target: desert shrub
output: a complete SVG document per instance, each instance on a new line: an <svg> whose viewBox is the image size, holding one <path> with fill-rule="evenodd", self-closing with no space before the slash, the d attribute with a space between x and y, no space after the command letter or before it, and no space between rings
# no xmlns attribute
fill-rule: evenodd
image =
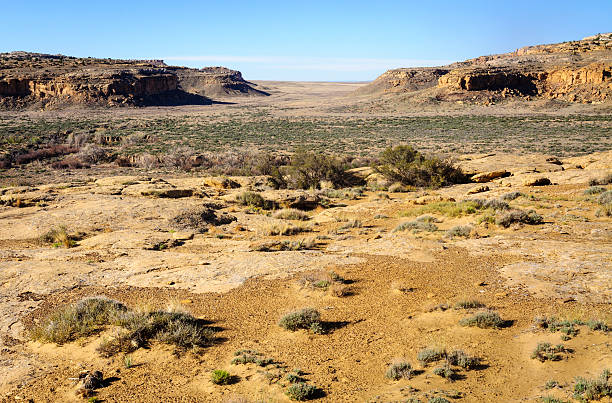
<svg viewBox="0 0 612 403"><path fill-rule="evenodd" d="M287 185L291 188L301 189L318 188L321 181L329 181L337 188L342 188L350 186L359 180L347 172L346 173L344 164L339 160L334 157L319 153L299 151L292 155L288 171Z"/></svg>
<svg viewBox="0 0 612 403"><path fill-rule="evenodd" d="M392 362L387 368L385 375L388 378L393 380L408 379L412 378L412 369L411 364L404 360L398 359Z"/></svg>
<svg viewBox="0 0 612 403"><path fill-rule="evenodd" d="M479 312L472 316L461 320L459 324L463 326L475 327L484 328L500 328L505 326L506 322L502 320L498 313L493 311L483 311Z"/></svg>
<svg viewBox="0 0 612 403"><path fill-rule="evenodd" d="M323 333L322 323L320 318L320 314L315 308L305 308L287 314L280 319L279 326L287 330L294 331L301 329L311 330L314 333Z"/></svg>
<svg viewBox="0 0 612 403"><path fill-rule="evenodd" d="M604 321L600 320L589 320L584 323L592 330L595 331L599 330L600 331L606 332L610 330L610 329Z"/></svg>
<svg viewBox="0 0 612 403"><path fill-rule="evenodd" d="M25 164L29 163L33 161L40 161L73 153L78 151L77 148L72 147L65 145L54 145L52 146L27 152L16 156L15 161L18 164Z"/></svg>
<svg viewBox="0 0 612 403"><path fill-rule="evenodd" d="M310 219L308 214L300 210L292 208L286 208L273 213L273 217L278 219L293 220L298 220L305 221Z"/></svg>
<svg viewBox="0 0 612 403"><path fill-rule="evenodd" d="M187 171L193 167L193 160L195 156L194 150L189 147L178 147L163 156L163 161L165 165L172 168L176 168Z"/></svg>
<svg viewBox="0 0 612 403"><path fill-rule="evenodd" d="M84 163L95 164L99 163L103 161L107 158L107 152L102 148L96 145L92 144L88 144L81 148L80 150L76 155L77 158Z"/></svg>
<svg viewBox="0 0 612 403"><path fill-rule="evenodd" d="M143 153L138 155L137 155L134 162L137 167L143 168L149 170L158 167L160 164L160 160L157 156L147 153Z"/></svg>
<svg viewBox="0 0 612 403"><path fill-rule="evenodd" d="M420 153L410 146L405 145L401 145L391 148L389 148L382 152L379 159L379 164L374 166L374 169L390 181L397 182L406 185L424 187L437 187L466 182L467 178L465 174L451 163L435 157L428 157Z"/></svg>
<svg viewBox="0 0 612 403"><path fill-rule="evenodd" d="M285 378L288 382L292 384L304 382L306 380L298 374L294 373L288 373Z"/></svg>
<svg viewBox="0 0 612 403"><path fill-rule="evenodd" d="M348 221L347 222L339 227L338 230L345 230L353 228L362 228L363 226L363 224L361 220L357 219L353 219Z"/></svg>
<svg viewBox="0 0 612 403"><path fill-rule="evenodd" d="M586 195L593 195L602 193L606 191L606 188L602 186L592 186L588 188L584 191L585 196Z"/></svg>
<svg viewBox="0 0 612 403"><path fill-rule="evenodd" d="M272 208L272 203L266 200L257 192L246 191L241 193L236 196L236 201L241 205L258 208L264 209L268 209Z"/></svg>
<svg viewBox="0 0 612 403"><path fill-rule="evenodd" d="M594 186L599 185L603 185L612 184L612 172L611 172L600 178L594 178L589 181L589 185Z"/></svg>
<svg viewBox="0 0 612 403"><path fill-rule="evenodd" d="M534 210L525 211L521 210L511 210L497 217L495 223L502 226L507 228L514 223L521 223L525 224L534 225L540 224L543 220L543 217L535 212Z"/></svg>
<svg viewBox="0 0 612 403"><path fill-rule="evenodd" d="M415 218L415 221L419 222L432 223L438 223L442 220L440 220L432 216L426 215L422 215Z"/></svg>
<svg viewBox="0 0 612 403"><path fill-rule="evenodd" d="M232 382L231 381L231 377L230 373L224 370L214 370L211 374L211 380L214 384L219 385L227 385Z"/></svg>
<svg viewBox="0 0 612 403"><path fill-rule="evenodd" d="M90 134L86 133L69 133L66 142L69 147L73 147L74 148L79 149L85 145L90 139L91 138Z"/></svg>
<svg viewBox="0 0 612 403"><path fill-rule="evenodd" d="M590 379L582 377L577 377L574 386L574 397L580 400L599 400L605 397L612 397L612 383L610 382L611 372L607 369L602 372L598 378Z"/></svg>
<svg viewBox="0 0 612 403"><path fill-rule="evenodd" d="M585 323L578 321L560 320L554 317L546 318L548 317L536 317L534 320L534 324L537 328L546 329L552 332L556 332L558 331L564 334L565 341L571 337L575 336L579 333L579 329L574 326L579 325Z"/></svg>
<svg viewBox="0 0 612 403"><path fill-rule="evenodd" d="M126 307L118 301L112 300L105 297L89 297L81 300L74 304L59 310L54 313L31 331L31 337L36 340L61 344L98 332L106 325L114 321L118 314L127 311Z"/></svg>
<svg viewBox="0 0 612 403"><path fill-rule="evenodd" d="M320 194L328 198L337 199L352 200L356 200L363 196L364 188L362 187L352 187L354 188L334 189L326 189L321 191Z"/></svg>
<svg viewBox="0 0 612 403"><path fill-rule="evenodd" d="M531 355L531 359L537 359L542 362L548 360L553 361L557 361L562 359L561 353L569 351L561 344L554 346L549 343L539 342L534 350Z"/></svg>
<svg viewBox="0 0 612 403"><path fill-rule="evenodd" d="M486 305L476 300L464 300L456 303L455 306L456 309L471 309L482 308Z"/></svg>
<svg viewBox="0 0 612 403"><path fill-rule="evenodd" d="M524 194L518 191L512 191L501 196L500 199L504 201L511 201L516 199L519 197L524 196Z"/></svg>
<svg viewBox="0 0 612 403"><path fill-rule="evenodd" d="M468 355L468 354L461 350L455 350L448 354L446 358L447 362L451 365L455 365L468 370L472 369L478 366L480 362L480 358L473 356Z"/></svg>
<svg viewBox="0 0 612 403"><path fill-rule="evenodd" d="M433 397L428 400L428 403L450 403L450 401L442 397L438 396L437 397Z"/></svg>
<svg viewBox="0 0 612 403"><path fill-rule="evenodd" d="M599 217L603 215L604 216L611 217L612 215L612 203L610 203L603 205L602 208L597 210L596 212L596 216Z"/></svg>
<svg viewBox="0 0 612 403"><path fill-rule="evenodd" d="M88 164L82 162L81 160L74 156L70 156L62 160L53 162L51 165L52 168L57 169L78 169L89 168Z"/></svg>
<svg viewBox="0 0 612 403"><path fill-rule="evenodd" d="M57 227L50 230L44 234L40 236L40 241L44 243L50 243L57 247L62 246L68 248L76 246L76 237L69 234L66 226L62 225Z"/></svg>
<svg viewBox="0 0 612 403"><path fill-rule="evenodd" d="M316 242L312 239L300 239L302 240L290 241L274 241L258 242L251 245L250 248L253 251L267 252L284 251L293 251L308 250L316 248Z"/></svg>
<svg viewBox="0 0 612 403"><path fill-rule="evenodd" d="M446 350L438 348L426 348L419 351L417 355L417 358L423 365L441 360L445 358L447 354Z"/></svg>
<svg viewBox="0 0 612 403"><path fill-rule="evenodd" d="M469 237L473 229L473 227L468 225L459 225L451 228L446 232L446 236L451 237Z"/></svg>
<svg viewBox="0 0 612 403"><path fill-rule="evenodd" d="M304 382L300 382L291 385L287 388L286 393L288 397L292 400L302 401L314 399L321 396L322 392L320 389L312 385L310 385Z"/></svg>
<svg viewBox="0 0 612 403"><path fill-rule="evenodd" d="M597 201L598 203L603 205L612 203L612 190L608 190L602 193L601 193L597 199Z"/></svg>
<svg viewBox="0 0 612 403"><path fill-rule="evenodd" d="M540 398L540 401L543 403L570 403L569 401L563 400L555 397L549 396L544 396Z"/></svg>
<svg viewBox="0 0 612 403"><path fill-rule="evenodd" d="M237 365L242 364L253 363L259 366L264 367L273 363L275 361L272 359L263 357L262 354L256 351L247 349L242 349L234 352L235 358L231 362L232 364Z"/></svg>
<svg viewBox="0 0 612 403"><path fill-rule="evenodd" d="M405 185L399 182L397 182L392 184L388 187L388 191L391 193L403 193L412 191L414 188Z"/></svg>
<svg viewBox="0 0 612 403"><path fill-rule="evenodd" d="M509 204L503 200L495 199L468 199L463 202L469 202L473 203L477 210L481 210L485 209L500 210L506 210L510 208Z"/></svg>
<svg viewBox="0 0 612 403"><path fill-rule="evenodd" d="M37 340L61 344L102 330L105 326L112 325L122 327L123 331L118 337L102 342L98 350L103 356L110 356L120 352L129 353L140 347L146 346L150 339L176 346L180 350L201 347L208 345L212 342L214 333L212 329L205 327L203 321L183 312L167 311L137 312L129 310L122 304L104 297L94 297L85 299L61 309L48 318L40 325L34 328L31 335Z"/></svg>
<svg viewBox="0 0 612 403"><path fill-rule="evenodd" d="M438 230L438 227L434 224L430 222L427 222L414 220L414 221L405 222L400 224L394 228L393 232L397 232L410 230L415 233L425 231L430 232L434 232Z"/></svg>
<svg viewBox="0 0 612 403"><path fill-rule="evenodd" d="M455 377L455 373L448 363L446 363L441 366L434 368L433 372L434 374L449 380L451 380Z"/></svg>
<svg viewBox="0 0 612 403"><path fill-rule="evenodd" d="M303 286L307 286L311 288L320 289L326 289L335 283L342 284L346 281L343 278L334 272L326 272L321 270L306 274L300 280L300 284Z"/></svg>

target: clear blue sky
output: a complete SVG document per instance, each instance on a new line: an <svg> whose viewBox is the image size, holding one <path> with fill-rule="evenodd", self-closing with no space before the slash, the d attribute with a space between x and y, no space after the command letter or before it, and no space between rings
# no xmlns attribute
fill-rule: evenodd
<svg viewBox="0 0 612 403"><path fill-rule="evenodd" d="M439 1L333 1L239 1L128 1L3 0L1 4L0 52L19 50L86 57L137 58L163 59L172 64L196 67L221 65L240 70L247 79L308 80L370 80L390 68L424 65L437 65L487 54L506 52L527 45L567 41L602 32L612 31L612 0L593 0L588 2L535 0Z"/></svg>

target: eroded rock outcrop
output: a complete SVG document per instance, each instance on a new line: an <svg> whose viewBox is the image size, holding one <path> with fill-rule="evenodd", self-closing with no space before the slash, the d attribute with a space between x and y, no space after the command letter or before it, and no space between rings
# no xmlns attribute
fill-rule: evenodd
<svg viewBox="0 0 612 403"><path fill-rule="evenodd" d="M160 60L121 60L82 58L21 52L0 54L0 107L10 108L36 104L44 107L68 104L101 105L107 106L122 105L156 105L211 104L210 96L233 95L240 93L268 95L252 88L252 84L244 80L240 72L220 67L199 69L168 66Z"/></svg>

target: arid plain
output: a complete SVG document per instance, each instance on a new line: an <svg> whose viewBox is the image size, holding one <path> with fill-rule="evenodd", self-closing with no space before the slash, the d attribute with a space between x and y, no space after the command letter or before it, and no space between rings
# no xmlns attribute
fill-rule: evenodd
<svg viewBox="0 0 612 403"><path fill-rule="evenodd" d="M474 92L423 87L403 91L372 89L372 83L257 82L236 91L200 93L210 104L123 106L41 103L10 105L0 112L0 126L5 163L0 173L0 394L1 401L159 401L282 402L290 400L396 402L610 401L612 360L612 134L611 100L590 99L577 90L583 101L493 89ZM429 185L403 183L382 167L395 168L383 151L408 144L425 155L438 155L464 175L451 184L442 176Z"/></svg>

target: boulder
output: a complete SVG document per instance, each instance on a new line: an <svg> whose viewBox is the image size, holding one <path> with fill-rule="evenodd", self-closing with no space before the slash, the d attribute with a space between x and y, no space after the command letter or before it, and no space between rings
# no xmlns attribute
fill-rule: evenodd
<svg viewBox="0 0 612 403"><path fill-rule="evenodd" d="M472 182L483 183L489 182L495 179L500 178L506 177L510 175L510 172L509 172L505 170L495 170L497 171L492 171L480 173L475 175L471 177Z"/></svg>
<svg viewBox="0 0 612 403"><path fill-rule="evenodd" d="M534 178L526 180L523 184L525 186L544 186L551 185L551 180L545 177L537 177L539 178Z"/></svg>

